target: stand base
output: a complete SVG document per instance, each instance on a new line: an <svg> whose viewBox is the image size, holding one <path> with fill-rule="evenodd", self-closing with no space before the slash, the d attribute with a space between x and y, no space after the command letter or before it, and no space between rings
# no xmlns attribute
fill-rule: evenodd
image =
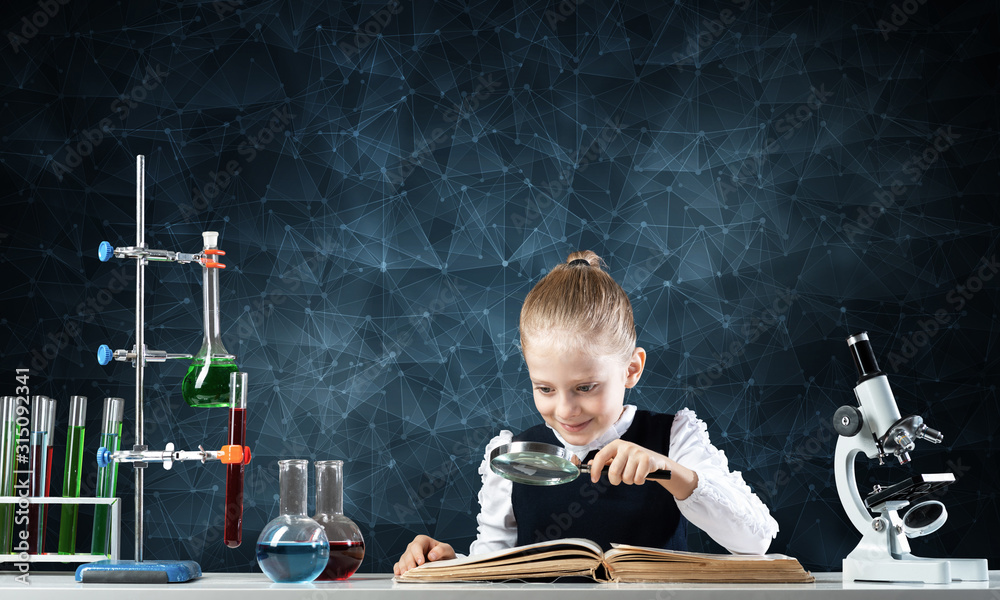
<svg viewBox="0 0 1000 600"><path fill-rule="evenodd" d="M862 559L849 556L843 560L843 581L908 582L918 582L928 584L948 584L954 581L988 581L988 568L986 559L939 559L918 557L908 554L899 559L889 557L874 559L870 558Z"/></svg>
<svg viewBox="0 0 1000 600"><path fill-rule="evenodd" d="M201 577L202 573L199 563L192 561L146 561L140 562L121 560L104 560L80 566L76 571L75 578L77 582L92 583L172 583L185 582L195 578Z"/></svg>

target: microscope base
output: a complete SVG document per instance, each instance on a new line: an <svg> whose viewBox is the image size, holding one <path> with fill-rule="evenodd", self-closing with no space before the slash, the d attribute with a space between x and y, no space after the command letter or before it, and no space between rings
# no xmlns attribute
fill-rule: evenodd
<svg viewBox="0 0 1000 600"><path fill-rule="evenodd" d="M843 581L914 582L919 582L927 584L948 584L954 581L988 581L987 563L986 559L942 559L918 557L908 554L898 559L887 556L876 559L871 557L871 553L860 546L843 561ZM863 557L854 555L863 553Z"/></svg>

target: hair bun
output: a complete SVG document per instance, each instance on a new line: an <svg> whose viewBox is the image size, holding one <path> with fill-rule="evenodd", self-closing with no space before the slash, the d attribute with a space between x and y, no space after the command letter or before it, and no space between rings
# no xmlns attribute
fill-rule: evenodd
<svg viewBox="0 0 1000 600"><path fill-rule="evenodd" d="M572 267L582 264L600 269L604 266L602 259L594 252L590 250L584 250L571 253L566 260L566 265Z"/></svg>

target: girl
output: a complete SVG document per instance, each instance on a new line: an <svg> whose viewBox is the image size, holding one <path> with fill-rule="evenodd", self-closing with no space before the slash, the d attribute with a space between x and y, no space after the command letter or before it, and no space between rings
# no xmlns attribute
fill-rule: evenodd
<svg viewBox="0 0 1000 600"><path fill-rule="evenodd" d="M647 355L637 342L631 305L624 291L602 268L602 260L592 251L575 252L538 282L525 299L520 318L520 336L536 407L545 423L515 436L505 430L489 442L480 470L483 484L479 495L478 536L469 549L473 555L551 539L575 537L589 538L608 550L612 542L679 550L686 550L686 523L691 522L732 553L764 554L779 527L738 472L730 472L725 455L710 443L705 423L686 407L673 415L652 413L624 403L625 390L638 384ZM579 460L592 462L591 477L549 487L516 484L493 473L487 461L491 451L499 445L521 440L560 444ZM397 576L422 563L456 557L451 545L420 534L412 541L393 569ZM671 480L645 482L646 475L661 468L673 471ZM606 466L608 484L599 480Z"/></svg>

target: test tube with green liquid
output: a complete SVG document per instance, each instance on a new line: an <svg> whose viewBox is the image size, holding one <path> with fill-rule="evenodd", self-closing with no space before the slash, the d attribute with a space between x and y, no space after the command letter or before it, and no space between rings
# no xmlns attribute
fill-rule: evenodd
<svg viewBox="0 0 1000 600"><path fill-rule="evenodd" d="M124 400L120 398L105 398L103 413L100 446L112 452L120 451L122 426L124 411ZM91 554L108 554L110 529L109 525L110 505L95 505ZM116 492L117 476L117 463L112 461L107 467L99 467L96 496L102 498L113 498Z"/></svg>
<svg viewBox="0 0 1000 600"><path fill-rule="evenodd" d="M63 484L63 498L78 498L80 494L83 457L83 446L87 400L86 396L72 396L70 400L70 411L66 442L66 453ZM75 554L78 522L79 504L63 504L61 510L59 542L58 549L59 554Z"/></svg>
<svg viewBox="0 0 1000 600"><path fill-rule="evenodd" d="M14 473L17 468L15 463L16 431L16 409L18 397L5 396L0 399L0 496L14 496L15 477ZM0 504L0 554L8 554L12 552L13 536L13 521L15 505L11 504Z"/></svg>

